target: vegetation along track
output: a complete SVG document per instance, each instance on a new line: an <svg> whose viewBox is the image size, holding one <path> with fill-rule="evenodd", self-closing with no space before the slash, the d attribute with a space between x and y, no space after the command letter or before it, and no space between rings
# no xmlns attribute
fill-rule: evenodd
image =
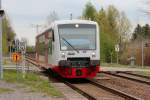
<svg viewBox="0 0 150 100"><path fill-rule="evenodd" d="M115 71L117 72L103 72L103 73L115 76L127 79L138 82L145 84L146 84L150 85L150 78L147 76L145 76L134 74L127 72Z"/></svg>

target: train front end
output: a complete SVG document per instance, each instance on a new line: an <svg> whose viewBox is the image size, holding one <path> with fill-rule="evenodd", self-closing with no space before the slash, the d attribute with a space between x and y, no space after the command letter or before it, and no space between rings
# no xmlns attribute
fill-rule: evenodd
<svg viewBox="0 0 150 100"><path fill-rule="evenodd" d="M58 25L59 41L60 45L59 60L58 64L59 66L59 73L62 77L67 78L92 78L96 76L100 69L100 50L99 32L99 28L97 23L92 21L88 21L86 22L77 22L64 24L60 24Z"/></svg>

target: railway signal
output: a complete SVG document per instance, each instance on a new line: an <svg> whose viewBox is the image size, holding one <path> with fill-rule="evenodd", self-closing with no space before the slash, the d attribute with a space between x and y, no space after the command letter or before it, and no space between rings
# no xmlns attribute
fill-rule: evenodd
<svg viewBox="0 0 150 100"><path fill-rule="evenodd" d="M17 62L21 61L21 55L18 53L13 53L12 56L12 61L17 63Z"/></svg>
<svg viewBox="0 0 150 100"><path fill-rule="evenodd" d="M17 81L18 79L19 73L18 62L22 61L21 60L21 55L18 53L12 53L12 62L13 60L16 64L17 76Z"/></svg>
<svg viewBox="0 0 150 100"><path fill-rule="evenodd" d="M18 62L21 60L22 60L22 71L23 75L22 73L24 79L25 75L25 60L26 46L26 41L25 40L19 41L19 39L15 39L17 40L14 40L14 44L15 52L16 52L18 53L13 53L13 56L12 57L14 62L16 62L16 69L18 74L18 69L19 71L17 63ZM19 54L20 53L22 54Z"/></svg>

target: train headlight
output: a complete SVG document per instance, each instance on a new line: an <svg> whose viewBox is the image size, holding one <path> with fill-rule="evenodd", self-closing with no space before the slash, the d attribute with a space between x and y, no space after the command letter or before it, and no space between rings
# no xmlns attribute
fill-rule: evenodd
<svg viewBox="0 0 150 100"><path fill-rule="evenodd" d="M65 58L65 53L61 53L61 57L64 58Z"/></svg>
<svg viewBox="0 0 150 100"><path fill-rule="evenodd" d="M92 54L92 57L96 57L96 53L94 51Z"/></svg>

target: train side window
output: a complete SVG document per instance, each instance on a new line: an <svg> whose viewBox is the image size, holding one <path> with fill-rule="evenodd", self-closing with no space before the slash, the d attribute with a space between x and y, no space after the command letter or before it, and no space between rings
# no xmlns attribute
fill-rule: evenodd
<svg viewBox="0 0 150 100"><path fill-rule="evenodd" d="M46 43L42 42L38 44L38 48L40 56L41 55L45 55L45 44Z"/></svg>

